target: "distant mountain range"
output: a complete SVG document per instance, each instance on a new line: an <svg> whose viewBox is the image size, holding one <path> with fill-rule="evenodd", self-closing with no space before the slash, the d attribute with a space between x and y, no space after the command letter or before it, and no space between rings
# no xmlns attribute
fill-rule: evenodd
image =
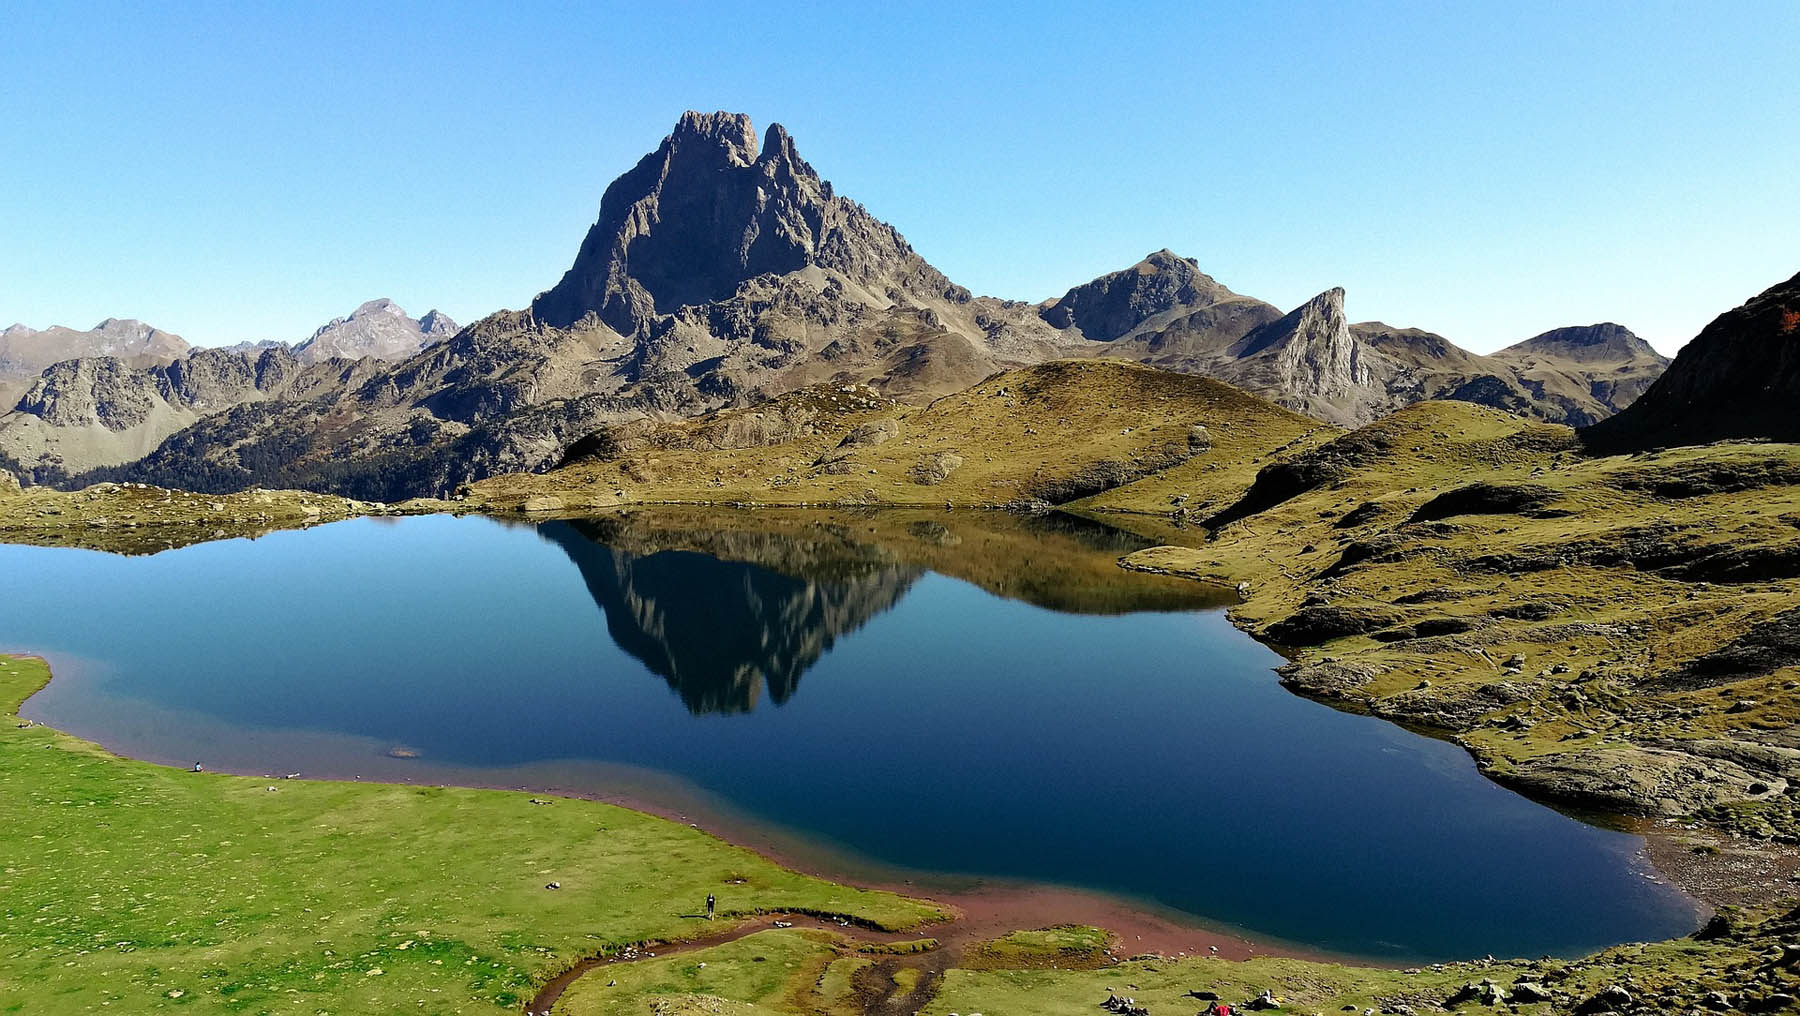
<svg viewBox="0 0 1800 1016"><path fill-rule="evenodd" d="M85 332L60 326L39 330L17 323L0 331L0 380L30 379L58 361L80 357L112 357L128 361L150 362L165 361L184 355L191 346L181 337L135 320L108 318Z"/></svg>
<svg viewBox="0 0 1800 1016"><path fill-rule="evenodd" d="M85 333L59 327L39 332L18 324L0 333L0 379L16 381L10 412L0 416L0 457L18 464L24 472L51 479L130 462L152 452L164 439L208 416L247 402L311 397L376 372L374 366L361 360L402 360L456 333L457 325L435 309L415 320L389 299L366 302L349 315L332 320L301 342L246 342L223 348L193 348L181 337L132 320L109 319Z"/></svg>
<svg viewBox="0 0 1800 1016"><path fill-rule="evenodd" d="M85 332L56 325L41 331L19 323L0 331L0 380L32 379L54 364L73 359L109 357L143 366L180 358L195 348L180 336L133 319L109 318ZM441 311L433 310L416 320L391 300L379 299L364 303L349 315L327 322L306 339L292 343L275 340L247 341L220 348L232 353L257 352L280 346L290 347L303 364L334 358L355 359L368 356L384 360L401 360L455 334L460 327Z"/></svg>
<svg viewBox="0 0 1800 1016"><path fill-rule="evenodd" d="M1614 415L1652 385L1670 362L1626 328L1609 323L1554 330L1483 357L1425 330L1349 321L1343 289L1333 288L1289 311L1234 292L1166 249L1039 304L974 295L925 262L898 232L822 180L778 124L758 138L744 115L687 113L656 149L611 184L569 270L524 311L502 311L459 331L435 312L415 322L385 300L365 305L291 350L306 382L237 386L243 398L212 397L192 420L103 409L114 397L105 385L70 400L67 414L45 411L55 400L40 392L0 419L0 451L39 482L75 483L105 477L224 491L251 485L314 488L370 499L442 494L487 474L554 467L576 441L611 423L699 414L819 383L865 383L891 398L924 399L959 390L998 371L1061 357L1117 357L1220 378L1289 408L1341 426L1357 426L1415 401L1457 398L1552 422L1584 426ZM80 456L48 436L60 428L111 428L146 428L126 446ZM92 371L96 382L132 370L166 402L155 364ZM321 371L337 355L398 358ZM16 428L40 435L30 441L8 439ZM235 354L254 359L272 351L251 348Z"/></svg>

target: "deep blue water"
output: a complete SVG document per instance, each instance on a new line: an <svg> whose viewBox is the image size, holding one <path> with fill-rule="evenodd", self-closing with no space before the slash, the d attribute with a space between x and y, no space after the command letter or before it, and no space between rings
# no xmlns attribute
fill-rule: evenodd
<svg viewBox="0 0 1800 1016"><path fill-rule="evenodd" d="M478 518L361 520L132 558L76 550L0 547L9 600L0 617L0 647L50 654L64 675L28 704L27 714L144 757L274 771L388 774L409 764L488 768L582 759L668 774L774 826L906 868L1058 883L1115 892L1323 950L1411 959L1562 953L1688 932L1695 914L1683 896L1644 876L1636 837L1586 825L1486 782L1460 748L1290 695L1274 679L1278 656L1235 630L1201 587L1118 572L1099 590L1053 580L1017 546L1116 558L1131 540L1076 523L993 521L964 513L875 540L851 525L821 528L819 538L754 533L712 553L655 548L687 541L578 524L510 525ZM986 584L1021 600L925 569L916 550L964 547ZM1042 527L994 551L987 528ZM420 756L414 764L386 757L400 745Z"/></svg>

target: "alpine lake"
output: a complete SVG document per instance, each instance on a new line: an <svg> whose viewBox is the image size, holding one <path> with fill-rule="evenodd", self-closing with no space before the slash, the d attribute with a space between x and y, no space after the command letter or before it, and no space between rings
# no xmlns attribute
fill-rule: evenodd
<svg viewBox="0 0 1800 1016"><path fill-rule="evenodd" d="M1648 868L1639 836L1565 814L1488 782L1458 746L1297 697L1277 683L1278 655L1228 623L1229 591L1116 567L1142 540L1075 516L885 511L866 514L658 509L539 524L450 516L356 520L139 556L0 546L10 597L0 617L0 648L45 655L58 674L24 714L137 758L263 775L510 786L588 794L760 831L833 876L911 880L917 891L969 882L1069 886L1322 952L1402 963L1479 956L1561 955L1690 932L1697 908Z"/></svg>

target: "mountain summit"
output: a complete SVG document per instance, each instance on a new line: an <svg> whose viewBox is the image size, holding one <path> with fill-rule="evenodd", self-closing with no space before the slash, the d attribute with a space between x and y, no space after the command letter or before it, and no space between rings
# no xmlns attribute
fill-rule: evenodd
<svg viewBox="0 0 1800 1016"><path fill-rule="evenodd" d="M1637 360L1668 362L1647 342L1623 325L1607 322L1593 325L1568 327L1551 330L1505 348L1494 355L1499 357L1522 360L1528 357L1559 357L1570 361L1588 363L1608 363Z"/></svg>
<svg viewBox="0 0 1800 1016"><path fill-rule="evenodd" d="M294 347L295 356L303 363L310 364L334 358L354 360L369 356L384 360L401 360L453 335L459 330L455 322L434 309L416 320L391 300L384 298L365 302L349 315L333 319Z"/></svg>
<svg viewBox="0 0 1800 1016"><path fill-rule="evenodd" d="M1239 296L1201 271L1196 261L1178 256L1166 248L1150 254L1131 268L1108 274L1069 290L1063 297L1046 303L1039 316L1058 329L1075 328L1087 339L1108 342L1122 338L1156 316L1182 308L1213 306Z"/></svg>
<svg viewBox="0 0 1800 1016"><path fill-rule="evenodd" d="M125 359L141 358L146 362L165 362L184 355L189 349L188 343L179 336L132 319L107 318L89 330L81 331L61 326L38 330L18 323L0 332L0 380L31 378L57 362L78 357L109 356Z"/></svg>
<svg viewBox="0 0 1800 1016"><path fill-rule="evenodd" d="M859 205L839 197L799 155L791 138L780 124L769 125L760 149L750 119L746 114L687 112L651 154L606 189L599 212L572 266L557 285L535 298L532 310L539 322L569 328L590 314L623 336L643 336L657 318L685 307L725 301L746 281L759 275L784 275L810 268L827 269L883 298L896 289L927 297L966 296L917 256L897 231L873 218Z"/></svg>
<svg viewBox="0 0 1800 1016"><path fill-rule="evenodd" d="M113 367L63 371L35 398L0 418L0 448L38 478L72 484L97 478L81 469L105 464L106 477L223 490L252 486L312 488L378 500L441 493L497 472L544 471L605 427L751 405L809 386L866 386L887 399L923 401L966 389L995 373L1061 358L1110 357L1214 377L1334 424L1354 427L1421 399L1461 399L1557 422L1584 424L1610 414L1663 366L1659 360L1609 359L1629 334L1622 331L1532 341L1519 362L1476 356L1425 330L1348 322L1343 289L1330 289L1289 312L1231 290L1167 248L1040 303L972 295L929 264L896 230L832 189L778 124L758 135L746 114L688 112L647 156L609 185L569 269L524 312L500 311L462 330L435 312L415 321L390 301L371 301L296 347L302 369L281 382L208 386L204 400L156 398L134 409L109 395L167 386L160 374L130 382ZM246 350L230 366L232 376L263 377L261 350Z"/></svg>

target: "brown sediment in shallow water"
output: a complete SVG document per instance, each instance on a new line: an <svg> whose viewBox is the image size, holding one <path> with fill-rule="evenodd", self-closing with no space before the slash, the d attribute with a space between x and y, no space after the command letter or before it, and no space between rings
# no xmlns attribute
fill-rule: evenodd
<svg viewBox="0 0 1800 1016"><path fill-rule="evenodd" d="M1117 957L1140 954L1245 956L1274 955L1393 966L1393 958L1331 953L1265 937L1130 898L1066 886L993 879L955 873L911 870L870 860L829 843L802 836L734 809L729 803L670 775L623 765L565 760L494 769L389 755L394 742L314 732L270 732L255 748L277 762L246 756L203 759L208 769L273 778L298 769L302 778L430 786L449 785L601 801L698 828L726 842L749 849L788 868L838 883L928 899L960 913L959 934L990 940L1014 931L1068 924L1092 925L1115 934ZM1716 854L1686 854L1658 824L1641 823L1631 829L1649 842L1643 858L1645 877L1667 880L1696 899L1696 924L1706 916L1699 907L1735 902L1707 889L1737 879L1729 842ZM163 757L116 731L85 730L40 712L36 718L119 752L148 761L185 768L196 759ZM60 681L85 679L82 666L73 659L51 660ZM137 717L155 725L155 713Z"/></svg>
<svg viewBox="0 0 1800 1016"><path fill-rule="evenodd" d="M1643 819L1631 824L1632 831L1646 838L1646 857L1655 872L1706 907L1703 919L1721 907L1763 909L1789 902L1800 890L1800 845L1731 835L1689 821Z"/></svg>

